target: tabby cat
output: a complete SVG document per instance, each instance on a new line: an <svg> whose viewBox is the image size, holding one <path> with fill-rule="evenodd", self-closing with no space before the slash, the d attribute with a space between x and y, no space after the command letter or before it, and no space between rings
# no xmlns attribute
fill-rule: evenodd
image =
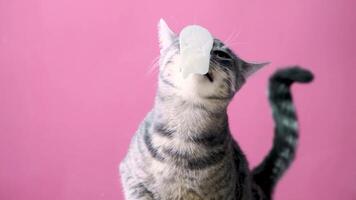
<svg viewBox="0 0 356 200"><path fill-rule="evenodd" d="M162 19L159 23L160 56L159 65L159 82L154 107L147 115L141 124L132 140L128 153L120 165L120 172L126 200L267 200L272 199L273 190L277 182L292 161L295 155L298 133L297 120L290 90L292 82L308 83L313 79L312 73L299 67L290 67L276 71L269 79L269 97L275 123L275 135L272 149L263 161L253 170L249 169L247 160L237 143L232 137L228 123L227 108L234 95L241 87L249 76L266 64L249 63L241 59L219 40L215 38L211 54L209 73L202 75L195 74L183 80L176 62L179 57L179 39Z"/></svg>

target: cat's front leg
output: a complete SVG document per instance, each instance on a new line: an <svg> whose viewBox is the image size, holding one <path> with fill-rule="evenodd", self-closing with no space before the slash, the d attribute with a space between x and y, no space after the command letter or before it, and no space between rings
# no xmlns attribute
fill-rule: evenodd
<svg viewBox="0 0 356 200"><path fill-rule="evenodd" d="M129 171L124 170L122 166L120 166L120 170L123 188L124 193L125 197L126 200L154 200L153 195L144 185L141 181L137 179L128 172Z"/></svg>

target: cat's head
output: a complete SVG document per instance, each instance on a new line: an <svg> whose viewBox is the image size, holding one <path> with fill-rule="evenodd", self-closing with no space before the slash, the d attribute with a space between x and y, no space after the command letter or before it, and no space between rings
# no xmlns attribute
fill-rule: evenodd
<svg viewBox="0 0 356 200"><path fill-rule="evenodd" d="M179 62L179 54L180 50L179 41L179 36L170 29L163 19L161 19L158 26L160 47L160 55L159 66L160 70L159 79L159 90L166 95L173 95L183 99L183 100L203 104L208 103L227 104L241 87L249 76L268 63L250 63L245 61L240 58L230 49L218 39L215 38L211 52L209 72L205 75L193 74L186 78L183 77L180 71Z"/></svg>

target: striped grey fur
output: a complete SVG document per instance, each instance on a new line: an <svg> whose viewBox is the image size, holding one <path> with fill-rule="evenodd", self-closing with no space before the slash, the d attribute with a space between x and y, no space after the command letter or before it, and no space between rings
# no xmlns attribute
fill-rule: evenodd
<svg viewBox="0 0 356 200"><path fill-rule="evenodd" d="M248 163L238 144L234 141L230 133L227 112L227 107L234 95L252 73L260 68L263 64L252 64L244 61L238 57L219 40L215 38L211 56L209 76L194 75L182 81L177 64L177 59L179 48L177 37L164 22L160 22L160 40L161 50L159 84L154 107L146 116L133 138L126 156L120 165L120 172L126 200L247 200L270 199L274 185L294 156L297 136L295 111L291 101L289 86L295 79L288 79L302 69L295 68L277 72L271 79L270 90L270 100L276 125L275 145L263 163L253 171L249 170Z"/></svg>
<svg viewBox="0 0 356 200"><path fill-rule="evenodd" d="M308 71L298 67L292 67L290 68L278 70L270 79L269 84L269 99L272 109L273 117L276 125L275 130L275 136L273 146L269 153L260 165L255 168L252 172L254 182L260 186L266 195L266 199L270 199L273 192L274 187L279 179L294 159L298 136L298 129L296 112L292 100L292 95L290 89L290 87L293 82L308 83L313 79L313 75Z"/></svg>

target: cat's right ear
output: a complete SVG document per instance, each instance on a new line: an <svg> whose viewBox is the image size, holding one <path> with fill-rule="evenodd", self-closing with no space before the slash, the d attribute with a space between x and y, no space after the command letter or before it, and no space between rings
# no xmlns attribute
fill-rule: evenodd
<svg viewBox="0 0 356 200"><path fill-rule="evenodd" d="M165 21L161 18L159 21L158 25L158 29L159 41L161 50L165 49L171 45L173 43L176 36L176 34L170 29Z"/></svg>

